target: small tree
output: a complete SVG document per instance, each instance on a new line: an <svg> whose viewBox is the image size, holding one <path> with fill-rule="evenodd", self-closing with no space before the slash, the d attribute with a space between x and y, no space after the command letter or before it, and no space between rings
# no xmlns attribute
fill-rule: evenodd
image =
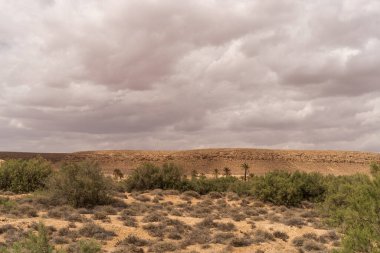
<svg viewBox="0 0 380 253"><path fill-rule="evenodd" d="M231 171L229 167L224 167L223 169L225 177L227 177L231 175Z"/></svg>
<svg viewBox="0 0 380 253"><path fill-rule="evenodd" d="M247 176L249 169L249 165L247 163L243 163L241 166L244 171L244 181L247 181Z"/></svg>
<svg viewBox="0 0 380 253"><path fill-rule="evenodd" d="M214 170L214 174L215 178L218 178L219 174L219 169L215 168Z"/></svg>
<svg viewBox="0 0 380 253"><path fill-rule="evenodd" d="M120 180L124 178L124 174L122 173L120 169L114 169L113 174L113 175L116 180Z"/></svg>

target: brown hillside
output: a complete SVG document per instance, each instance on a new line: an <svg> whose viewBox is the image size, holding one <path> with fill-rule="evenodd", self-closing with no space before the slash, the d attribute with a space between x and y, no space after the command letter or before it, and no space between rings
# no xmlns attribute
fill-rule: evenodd
<svg viewBox="0 0 380 253"><path fill-rule="evenodd" d="M369 164L373 161L380 161L380 153L344 151L312 151L290 150L244 149L204 149L200 150L174 151L94 151L70 153L39 154L57 164L63 161L79 161L85 159L95 159L109 172L116 168L118 168L127 173L145 162L152 162L158 164L162 164L167 162L171 162L179 165L189 173L192 169L205 173L211 173L216 168L221 170L226 166L230 168L233 174L241 174L242 172L240 165L245 162L249 164L251 173L262 174L271 170L281 169L291 171L297 170L310 172L317 171L326 174L332 174L339 175L359 173L369 173ZM21 158L29 158L37 155L37 153L0 153L0 159Z"/></svg>
<svg viewBox="0 0 380 253"><path fill-rule="evenodd" d="M174 151L106 151L84 152L76 153L67 157L69 159L81 160L86 158L97 159L106 169L111 170L115 168L120 168L126 172L145 162L151 162L159 164L170 162L180 165L188 172L194 169L199 172L210 173L216 168L221 170L226 166L230 168L234 174L241 174L242 172L240 165L245 162L251 166L250 172L258 174L262 174L271 170L281 169L291 171L299 170L308 172L317 171L326 174L334 174L338 175L359 173L369 173L369 164L373 161L380 161L380 154L376 153L372 153L340 151L313 151L279 150L251 149L204 149L202 150Z"/></svg>

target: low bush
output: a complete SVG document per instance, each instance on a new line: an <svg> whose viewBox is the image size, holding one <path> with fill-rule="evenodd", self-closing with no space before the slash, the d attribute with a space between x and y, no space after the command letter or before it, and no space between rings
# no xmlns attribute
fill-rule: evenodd
<svg viewBox="0 0 380 253"><path fill-rule="evenodd" d="M93 223L87 223L79 230L79 234L84 237L93 238L101 240L108 240L117 235L112 231L110 231L106 230L102 227Z"/></svg>
<svg viewBox="0 0 380 253"><path fill-rule="evenodd" d="M234 247L245 247L250 246L253 242L253 240L251 238L246 236L247 237L235 237L231 240L230 245Z"/></svg>
<svg viewBox="0 0 380 253"><path fill-rule="evenodd" d="M68 163L63 165L60 170L51 179L48 186L50 192L53 196L54 199L58 199L75 207L91 207L96 205L107 204L112 200L110 196L112 183L104 176L98 163L90 161L84 161L77 163Z"/></svg>
<svg viewBox="0 0 380 253"><path fill-rule="evenodd" d="M273 236L276 238L280 239L286 242L289 238L289 237L286 232L279 231L275 231L274 233L273 231Z"/></svg>
<svg viewBox="0 0 380 253"><path fill-rule="evenodd" d="M150 236L155 237L163 237L165 233L165 229L166 227L165 225L160 223L158 224L152 223L148 223L148 224L143 226L142 228L147 231Z"/></svg>
<svg viewBox="0 0 380 253"><path fill-rule="evenodd" d="M177 251L178 247L175 243L171 242L166 242L162 241L164 242L158 242L154 244L154 245L149 248L149 252L155 252L159 253L166 252L172 252Z"/></svg>
<svg viewBox="0 0 380 253"><path fill-rule="evenodd" d="M117 246L122 245L133 245L141 247L144 246L150 245L150 241L149 241L145 239L139 238L138 236L134 235L128 235L126 238L121 241L117 243Z"/></svg>
<svg viewBox="0 0 380 253"><path fill-rule="evenodd" d="M48 178L52 172L52 168L51 163L41 157L37 157L29 160L9 160L4 163L0 168L0 190L6 191L10 191L16 193L25 193L35 191L39 189L44 188Z"/></svg>
<svg viewBox="0 0 380 253"><path fill-rule="evenodd" d="M254 242L257 243L261 243L269 241L274 241L275 239L274 235L273 234L265 230L259 229L254 233Z"/></svg>

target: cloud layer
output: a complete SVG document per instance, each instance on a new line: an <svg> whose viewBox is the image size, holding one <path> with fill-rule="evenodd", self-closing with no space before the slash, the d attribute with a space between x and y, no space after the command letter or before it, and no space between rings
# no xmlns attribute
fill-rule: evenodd
<svg viewBox="0 0 380 253"><path fill-rule="evenodd" d="M67 151L105 149L181 149L207 147L251 147L360 150L380 151L380 28L380 2L376 0L303 1L213 0L180 1L176 0L110 0L68 1L64 0L12 1L0 0L0 150L31 151Z"/></svg>

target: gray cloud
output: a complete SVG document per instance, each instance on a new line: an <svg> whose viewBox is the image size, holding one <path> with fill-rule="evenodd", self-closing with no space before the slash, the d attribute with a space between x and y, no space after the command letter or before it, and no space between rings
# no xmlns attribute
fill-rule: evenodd
<svg viewBox="0 0 380 253"><path fill-rule="evenodd" d="M211 0L177 1L173 0L85 1L42 0L38 1L0 1L0 150L59 151L106 149L181 149L207 147L246 147L366 150L379 151L380 98L380 33L378 27L380 20L380 4L376 0L302 1Z"/></svg>

